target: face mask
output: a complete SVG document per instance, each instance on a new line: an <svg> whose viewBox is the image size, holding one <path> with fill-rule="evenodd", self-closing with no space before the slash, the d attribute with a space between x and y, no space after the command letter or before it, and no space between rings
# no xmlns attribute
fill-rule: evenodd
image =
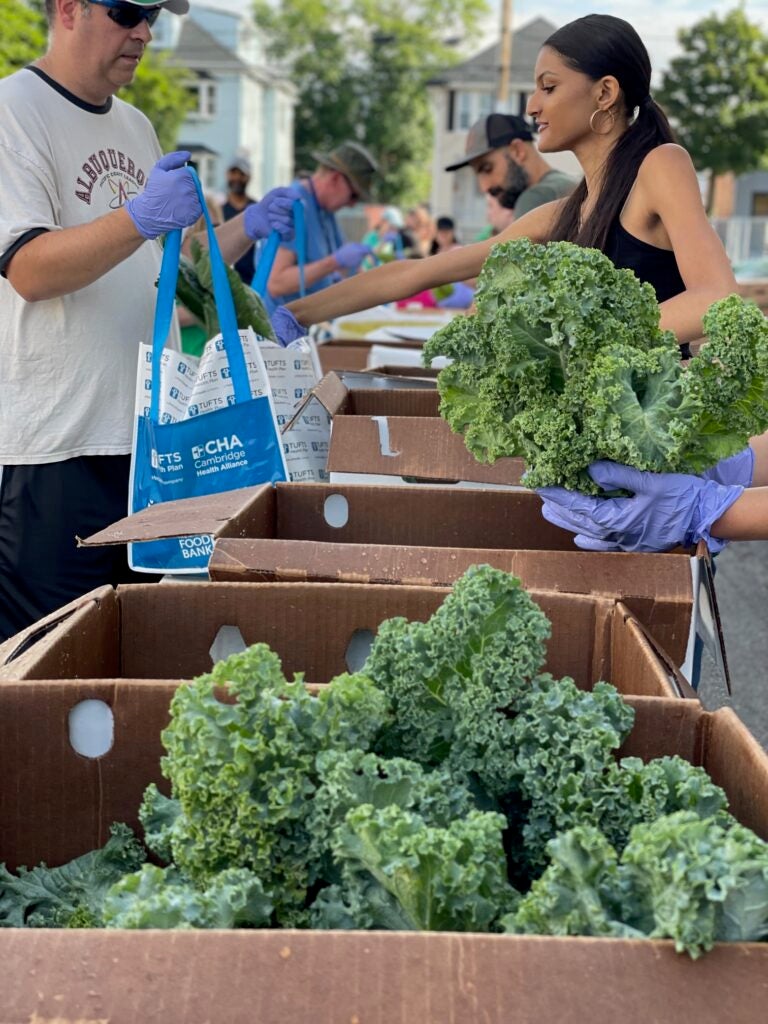
<svg viewBox="0 0 768 1024"><path fill-rule="evenodd" d="M494 186L488 190L498 201L501 206L507 209L513 209L519 197L529 186L529 176L523 168L507 156L507 170L503 186Z"/></svg>
<svg viewBox="0 0 768 1024"><path fill-rule="evenodd" d="M233 178L228 179L228 190L235 195L244 195L246 191L247 182L240 178Z"/></svg>

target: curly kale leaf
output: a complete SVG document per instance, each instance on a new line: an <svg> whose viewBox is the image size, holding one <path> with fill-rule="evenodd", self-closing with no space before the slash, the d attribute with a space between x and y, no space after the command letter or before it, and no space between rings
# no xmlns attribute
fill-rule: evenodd
<svg viewBox="0 0 768 1024"><path fill-rule="evenodd" d="M617 850L623 850L627 843L633 826L642 823L651 823L664 816L680 811L691 811L701 818L713 817L726 810L728 803L725 792L713 782L705 769L694 766L680 756L666 756L644 763L638 758L624 758L616 765L610 766L600 790L603 797L610 792L614 798L602 800L601 812L596 822Z"/></svg>
<svg viewBox="0 0 768 1024"><path fill-rule="evenodd" d="M509 789L515 789L528 804L528 816L522 828L525 861L534 874L547 864L547 843L559 832L577 825L592 824L616 803L617 793L603 783L613 763L613 753L628 735L634 720L634 713L611 684L597 682L591 691L581 691L568 677L557 681L543 675L537 679L520 702L517 715L511 723L508 762Z"/></svg>
<svg viewBox="0 0 768 1024"><path fill-rule="evenodd" d="M425 347L425 360L446 354L455 361L439 375L442 414L480 462L521 455L529 466L526 483L532 487L556 484L598 493L585 469L595 459L614 459L644 470L698 472L746 447L749 437L768 429L768 324L757 306L733 295L712 305L703 321L708 342L686 368L681 365L676 337L659 329L659 309L651 286L640 283L631 271L616 269L604 254L563 242L538 245L524 239L495 245L482 271L476 295L477 312L436 332Z"/></svg>
<svg viewBox="0 0 768 1024"><path fill-rule="evenodd" d="M651 937L673 939L678 952L686 951L694 958L711 948L716 941L758 941L768 937L768 844L742 825L723 817L701 818L692 811L680 811L649 823L635 826L621 860L637 912L644 913L651 926L648 930Z"/></svg>
<svg viewBox="0 0 768 1024"><path fill-rule="evenodd" d="M167 752L161 763L179 810L159 803L157 791L150 789L142 814L143 820L161 824L149 839L193 882L202 886L220 871L237 866L254 872L275 896L277 921L282 924L300 923L313 868L306 855L311 840L306 815L318 784L316 757L323 750L367 749L388 719L388 699L363 676L342 676L324 688L318 697L309 694L300 678L290 683L283 676L278 657L261 643L214 666L213 672L177 689L171 705L171 722L161 735Z"/></svg>
<svg viewBox="0 0 768 1024"><path fill-rule="evenodd" d="M519 897L507 880L506 860L501 838L506 819L500 814L473 810L443 827L427 825L421 816L392 804L381 809L364 804L347 813L344 824L335 831L332 847L334 858L341 866L341 884L322 894L313 910L314 927L396 928L410 930L466 931L480 932L491 930L499 916L511 910Z"/></svg>
<svg viewBox="0 0 768 1024"><path fill-rule="evenodd" d="M233 868L214 875L206 887L200 888L187 881L174 869L145 864L139 872L124 877L111 888L104 901L104 924L110 928L133 929L179 929L202 928L225 929L240 927L267 927L274 905L264 892L260 880L248 870Z"/></svg>
<svg viewBox="0 0 768 1024"><path fill-rule="evenodd" d="M523 898L515 912L504 917L501 923L504 931L524 934L641 937L644 933L623 922L627 897L615 850L598 829L585 825L564 831L547 844L550 864Z"/></svg>
<svg viewBox="0 0 768 1024"><path fill-rule="evenodd" d="M427 825L446 827L456 818L465 816L476 804L467 787L448 772L440 769L429 771L417 763L403 758L387 758L357 750L343 752L327 751L318 755L317 762L319 785L310 810L311 860L327 860L335 830L343 823L349 811L364 804L377 809L392 806L418 813ZM326 864L321 876L327 879L332 873Z"/></svg>
<svg viewBox="0 0 768 1024"><path fill-rule="evenodd" d="M110 837L103 847L83 855L59 867L49 868L43 864L28 870L21 867L16 876L0 864L0 927L101 927L104 898L110 887L123 876L137 870L146 858L144 851L130 828L122 824L114 824L110 830Z"/></svg>
<svg viewBox="0 0 768 1024"><path fill-rule="evenodd" d="M177 283L177 296L184 305L190 297L197 306L202 306L202 316L194 309L190 310L203 322L209 339L221 331L216 307L209 251L193 238L191 242L192 262L185 267L187 280L180 289ZM251 327L257 335L271 341L276 340L272 326L262 299L254 290L244 283L234 267L226 266L225 268L235 308L237 324L240 329Z"/></svg>
<svg viewBox="0 0 768 1024"><path fill-rule="evenodd" d="M505 791L508 775L510 722L507 714L545 660L545 641L550 633L550 623L516 578L488 566L474 566L457 581L451 593L426 624L397 618L382 623L363 671L390 697L394 720L377 747L383 754L406 757L426 765L444 764L461 776L475 772L491 794Z"/></svg>

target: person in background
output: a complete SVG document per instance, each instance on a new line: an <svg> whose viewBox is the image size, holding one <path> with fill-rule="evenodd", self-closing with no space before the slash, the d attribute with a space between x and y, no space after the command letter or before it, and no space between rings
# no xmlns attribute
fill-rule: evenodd
<svg viewBox="0 0 768 1024"><path fill-rule="evenodd" d="M247 190L251 175L251 162L246 154L238 153L232 160L227 169L227 191L225 200L221 208L222 220L229 220L241 213L250 205L257 201L248 194ZM235 269L246 284L250 285L253 279L255 266L255 246L251 245L237 260L234 264Z"/></svg>
<svg viewBox="0 0 768 1024"><path fill-rule="evenodd" d="M345 242L335 215L341 209L370 199L370 191L378 168L371 154L356 142L344 142L328 153L314 153L318 165L310 178L297 178L286 192L299 197L304 208L306 256L304 279L307 294L315 294L342 278L355 273L371 250L370 246L355 242ZM297 241L294 237L292 242L284 241L279 247L268 282L265 304L270 315L283 303L299 296L300 278L297 255ZM239 257L248 245L248 208L242 214L223 225L217 233L224 260L231 262Z"/></svg>
<svg viewBox="0 0 768 1024"><path fill-rule="evenodd" d="M504 206L504 195L500 197L489 191L486 195L486 217L488 222L486 226L476 237L474 241L482 241L496 236L513 222L515 216L513 207Z"/></svg>
<svg viewBox="0 0 768 1024"><path fill-rule="evenodd" d="M532 129L524 118L509 114L493 113L475 122L467 133L465 158L445 168L448 173L470 165L474 171L480 191L496 196L519 217L540 205L556 200L571 193L577 184L576 180L551 166L541 155L534 145Z"/></svg>
<svg viewBox="0 0 768 1024"><path fill-rule="evenodd" d="M448 252L462 245L457 236L454 219L448 216L442 216L437 219L436 223L435 234L430 251L430 255Z"/></svg>
<svg viewBox="0 0 768 1024"><path fill-rule="evenodd" d="M617 268L628 268L653 288L660 306L660 327L677 335L683 358L688 356L688 343L703 336L702 317L713 302L736 291L736 282L724 249L704 210L698 180L689 154L677 144L665 115L650 93L651 65L646 48L630 23L609 15L591 14L561 27L546 40L538 55L535 70L535 89L528 101L528 113L538 125L541 152L574 152L584 172L584 179L569 196L538 207L518 217L499 236L418 261L398 261L373 269L353 284L345 281L320 294L292 303L282 311L281 338L306 333L306 326L445 284L477 277L493 245L522 237L541 244L558 239L604 252Z"/></svg>
<svg viewBox="0 0 768 1024"><path fill-rule="evenodd" d="M162 154L155 133L145 115L114 95L131 82L151 37L151 27L164 10L186 14L188 0L45 0L50 35L47 52L31 65L0 81L0 519L0 641L95 587L137 579L128 569L125 548L78 549L76 538L90 535L125 515L128 503L138 345L151 340L162 250L157 240L169 231L191 226L203 212L195 183L186 165L189 152ZM170 342L178 347L178 326L174 324Z"/></svg>
<svg viewBox="0 0 768 1024"><path fill-rule="evenodd" d="M405 228L413 240L411 248L411 257L422 258L430 255L431 248L435 235L435 225L427 205L423 203L408 209L405 219Z"/></svg>

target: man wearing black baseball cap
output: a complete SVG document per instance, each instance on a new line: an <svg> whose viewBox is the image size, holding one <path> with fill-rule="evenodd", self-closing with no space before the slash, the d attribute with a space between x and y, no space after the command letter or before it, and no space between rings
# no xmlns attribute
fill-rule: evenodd
<svg viewBox="0 0 768 1024"><path fill-rule="evenodd" d="M480 191L497 196L501 205L514 210L516 217L521 216L538 206L569 194L577 184L573 178L553 168L541 156L533 143L533 131L523 117L501 113L493 113L476 121L468 132L464 159L450 165L444 170L455 171L466 166L473 166Z"/></svg>

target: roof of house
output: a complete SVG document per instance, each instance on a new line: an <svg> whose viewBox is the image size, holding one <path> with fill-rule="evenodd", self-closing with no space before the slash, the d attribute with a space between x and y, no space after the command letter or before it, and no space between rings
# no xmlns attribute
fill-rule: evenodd
<svg viewBox="0 0 768 1024"><path fill-rule="evenodd" d="M253 70L231 50L220 42L190 16L183 21L178 42L171 59L173 63L179 64L194 70L214 65L221 69L246 72Z"/></svg>
<svg viewBox="0 0 768 1024"><path fill-rule="evenodd" d="M510 78L517 81L532 81L536 58L544 41L556 30L557 26L543 18L539 17L532 20L513 32ZM447 68L430 79L429 85L472 84L495 84L501 63L501 40L465 61Z"/></svg>

